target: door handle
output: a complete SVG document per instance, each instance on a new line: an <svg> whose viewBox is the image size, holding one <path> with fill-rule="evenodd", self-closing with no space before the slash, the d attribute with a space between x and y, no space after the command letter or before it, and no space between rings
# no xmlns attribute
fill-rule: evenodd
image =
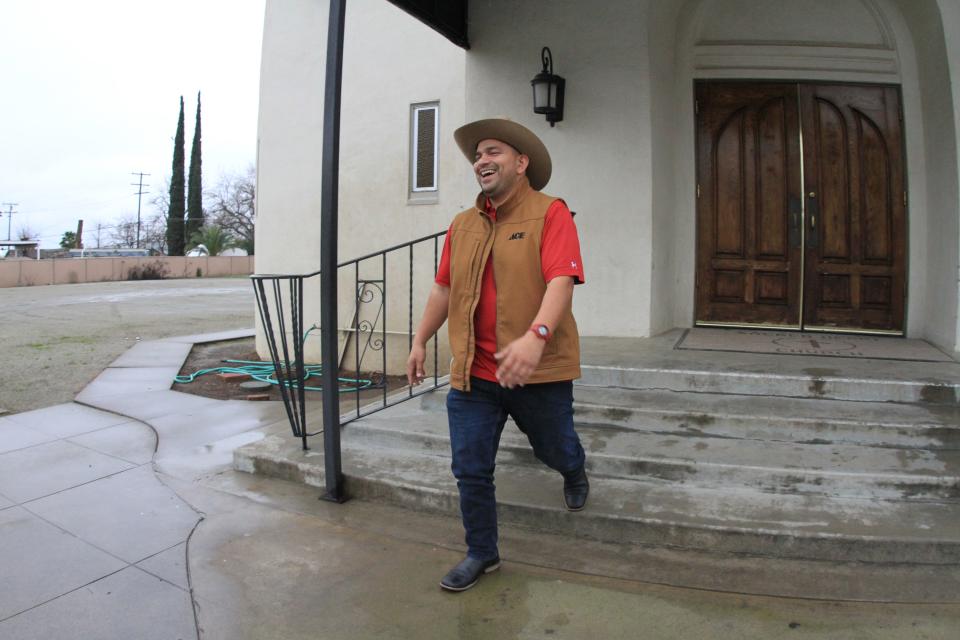
<svg viewBox="0 0 960 640"><path fill-rule="evenodd" d="M789 196L788 201L789 226L788 233L789 244L791 249L796 249L800 248L801 244L802 224L801 220L802 210L802 194Z"/></svg>
<svg viewBox="0 0 960 640"><path fill-rule="evenodd" d="M808 236L805 243L807 247L815 249L819 247L819 233L816 232L816 227L817 217L819 212L818 208L817 195L815 191L809 191L808 196L807 209L809 213L811 233Z"/></svg>

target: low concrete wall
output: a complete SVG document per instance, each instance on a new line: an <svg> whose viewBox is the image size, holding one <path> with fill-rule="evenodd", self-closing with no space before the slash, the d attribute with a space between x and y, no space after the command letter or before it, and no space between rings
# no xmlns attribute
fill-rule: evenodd
<svg viewBox="0 0 960 640"><path fill-rule="evenodd" d="M224 256L189 258L178 256L149 257L68 258L35 260L19 259L0 259L0 288L57 284L126 280L131 269L139 265L161 263L166 267L167 278L220 277L232 275L250 275L254 269L254 256Z"/></svg>

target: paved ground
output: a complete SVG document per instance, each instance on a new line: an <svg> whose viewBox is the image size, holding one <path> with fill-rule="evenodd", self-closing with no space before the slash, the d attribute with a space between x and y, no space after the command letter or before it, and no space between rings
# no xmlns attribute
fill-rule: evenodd
<svg viewBox="0 0 960 640"><path fill-rule="evenodd" d="M171 336L252 326L255 309L253 290L247 277L126 282L113 282L10 288L0 290L0 360L4 373L0 387L0 411L19 412L68 401L116 358L139 341Z"/></svg>
<svg viewBox="0 0 960 640"><path fill-rule="evenodd" d="M507 549L504 566L466 594L449 594L436 587L439 577L462 556L461 535L457 519L423 515L362 502L334 505L318 501L315 490L232 471L232 449L254 439L289 429L276 404L212 400L169 390L169 380L188 353L193 337L141 342L123 354L81 391L78 401L0 418L0 638L154 639L385 638L666 638L953 639L960 624L960 607L825 602L742 596L664 587L549 569L513 561ZM537 537L529 533L508 531L504 538ZM244 332L228 332L217 338L236 337Z"/></svg>

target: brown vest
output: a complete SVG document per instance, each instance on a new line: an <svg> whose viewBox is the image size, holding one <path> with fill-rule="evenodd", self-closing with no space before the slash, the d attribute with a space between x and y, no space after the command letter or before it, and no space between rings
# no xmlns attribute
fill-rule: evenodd
<svg viewBox="0 0 960 640"><path fill-rule="evenodd" d="M474 317L480 295L483 272L488 258L492 255L497 294L496 305L497 312L496 333L498 350L528 331L540 307L546 288L541 269L540 244L547 210L556 199L534 190L525 181L498 210L495 223L484 212L485 196L480 193L475 206L457 215L450 228L450 291L448 315L448 330L452 356L450 382L452 387L464 391L470 390L470 372L475 352ZM561 319L544 351L538 367L528 380L528 384L571 380L581 377L578 330L573 315L569 310Z"/></svg>

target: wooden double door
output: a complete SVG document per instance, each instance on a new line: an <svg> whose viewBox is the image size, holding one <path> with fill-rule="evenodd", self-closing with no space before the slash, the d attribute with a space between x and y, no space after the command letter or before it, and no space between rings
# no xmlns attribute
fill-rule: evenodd
<svg viewBox="0 0 960 640"><path fill-rule="evenodd" d="M762 325L811 330L852 330L903 333L906 290L906 201L899 88L890 86L793 83L702 82L697 82L697 221L696 320L698 324Z"/></svg>

